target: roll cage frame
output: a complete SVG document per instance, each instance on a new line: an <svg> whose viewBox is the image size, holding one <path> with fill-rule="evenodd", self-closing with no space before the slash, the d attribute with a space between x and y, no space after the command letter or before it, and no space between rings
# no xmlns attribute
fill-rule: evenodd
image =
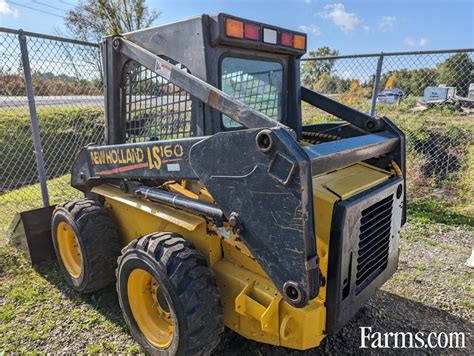
<svg viewBox="0 0 474 356"><path fill-rule="evenodd" d="M366 161L386 169L390 161L395 161L405 175L405 148L404 135L389 119L373 117L337 102L310 89L300 86L300 53L292 53L285 49L252 48L245 48L245 43L234 46L232 41L222 40L222 18L228 15L220 14L216 16L206 15L167 25L106 38L102 45L103 58L105 70L106 146L93 146L82 149L72 168L72 186L86 192L96 185L105 183L118 184L126 191L142 197L147 189L152 189L159 195L156 187L146 186L146 182L183 179L198 180L209 190L222 214L224 221L232 222L249 249L288 303L296 307L303 307L311 299L317 296L321 283L315 234L312 177L341 168L360 161ZM125 124L125 98L123 86L124 67L131 61L138 63L190 94L192 102L193 137L146 142L126 143ZM258 57L279 58L285 63L287 92L284 96L286 110L281 123L233 98L219 89L219 61L222 55L234 54L251 58ZM301 100L306 102L347 122L346 124L301 125ZM156 166L150 153L167 145L183 153L174 157L178 162L179 170ZM339 132L344 139L302 147L298 142L304 131L319 132ZM221 115L226 115L243 126L240 130L222 131ZM142 159L139 164L112 158L132 152L142 152ZM205 206L193 210L218 224L215 215L206 217ZM186 70L172 63L184 64Z"/></svg>

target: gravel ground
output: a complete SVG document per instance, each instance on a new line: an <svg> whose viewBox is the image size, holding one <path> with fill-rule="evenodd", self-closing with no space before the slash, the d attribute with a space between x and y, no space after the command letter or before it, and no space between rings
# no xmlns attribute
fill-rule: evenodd
<svg viewBox="0 0 474 356"><path fill-rule="evenodd" d="M245 339L234 333L227 331L215 354L234 354L241 353L257 355L279 355L296 354L317 355L321 354L360 353L360 327L369 326L375 331L386 332L444 332L462 331L470 335L464 350L457 350L462 354L474 355L474 271L463 264L470 255L470 249L474 236L473 231L464 227L433 223L410 222L405 226L402 240L399 267L397 272L356 315L352 321L336 334L325 339L319 348L301 352L259 344Z"/></svg>
<svg viewBox="0 0 474 356"><path fill-rule="evenodd" d="M414 214L406 226L402 236L399 270L394 276L360 311L349 324L337 334L327 338L319 348L303 352L308 355L351 353L360 353L360 326L371 326L373 331L388 332L408 331L439 332L462 331L468 333L467 348L458 351L465 354L474 354L474 347L472 337L474 330L474 270L464 266L474 239L472 220L460 220L455 217L449 221L438 222L433 215L426 216ZM56 266L45 266L36 271L31 268L23 257L10 248L1 248L0 253L0 351L66 352L75 353L82 352L137 353L141 350L129 335L124 324L113 287L87 296L78 295L65 285ZM230 331L226 331L213 355L236 354L264 355L295 354L300 352L270 346L249 341ZM384 350L389 353L396 350Z"/></svg>

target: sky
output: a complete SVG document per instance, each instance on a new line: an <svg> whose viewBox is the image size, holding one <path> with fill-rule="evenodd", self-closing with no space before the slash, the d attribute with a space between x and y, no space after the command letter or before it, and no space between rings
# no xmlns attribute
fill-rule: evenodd
<svg viewBox="0 0 474 356"><path fill-rule="evenodd" d="M157 10L162 13L156 23L158 25L206 13L211 14L223 12L249 19L308 33L308 50L314 50L323 46L327 46L344 54L441 49L470 48L474 47L474 0L338 0L334 1L312 0L216 0L212 1L200 0L147 0L148 8ZM78 4L77 0L0 0L0 26L54 35L67 33L64 24L64 17L68 10L72 9Z"/></svg>

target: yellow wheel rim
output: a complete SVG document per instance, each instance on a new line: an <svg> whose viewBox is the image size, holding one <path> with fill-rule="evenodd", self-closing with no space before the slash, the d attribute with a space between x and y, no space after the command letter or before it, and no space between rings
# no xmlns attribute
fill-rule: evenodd
<svg viewBox="0 0 474 356"><path fill-rule="evenodd" d="M156 347L160 348L164 348L170 345L173 339L174 327L170 309L168 303L161 292L159 292L159 285L151 274L144 270L135 268L129 276L127 286L129 304L134 318L140 330L149 342Z"/></svg>
<svg viewBox="0 0 474 356"><path fill-rule="evenodd" d="M68 272L73 278L77 278L80 276L82 268L82 257L81 252L77 238L71 226L65 222L60 222L57 227L57 243L60 256L62 262Z"/></svg>

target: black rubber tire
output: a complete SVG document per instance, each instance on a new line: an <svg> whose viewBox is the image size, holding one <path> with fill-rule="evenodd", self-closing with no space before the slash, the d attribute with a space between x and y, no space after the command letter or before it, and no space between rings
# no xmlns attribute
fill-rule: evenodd
<svg viewBox="0 0 474 356"><path fill-rule="evenodd" d="M82 199L59 205L54 209L52 220L52 239L57 259L65 276L67 281L77 292L84 293L89 293L100 289L114 282L117 258L120 254L121 243L113 221L106 209L91 199ZM82 265L80 277L75 278L70 275L66 269L60 257L57 241L57 226L62 220L72 227L78 241L82 256Z"/></svg>
<svg viewBox="0 0 474 356"><path fill-rule="evenodd" d="M190 242L183 239L181 235L174 233L152 233L132 242L122 250L122 255L118 258L117 277L117 293L119 297L119 302L127 325L133 337L143 348L148 355L208 355L216 347L220 340L220 335L223 331L223 309L221 304L220 295L212 269L208 267L205 259L193 246ZM134 318L129 305L127 289L128 278L131 272L137 268L142 269L150 273L158 282L172 312L172 316L175 327L175 331L170 345L165 348L157 348L148 341L140 330Z"/></svg>

